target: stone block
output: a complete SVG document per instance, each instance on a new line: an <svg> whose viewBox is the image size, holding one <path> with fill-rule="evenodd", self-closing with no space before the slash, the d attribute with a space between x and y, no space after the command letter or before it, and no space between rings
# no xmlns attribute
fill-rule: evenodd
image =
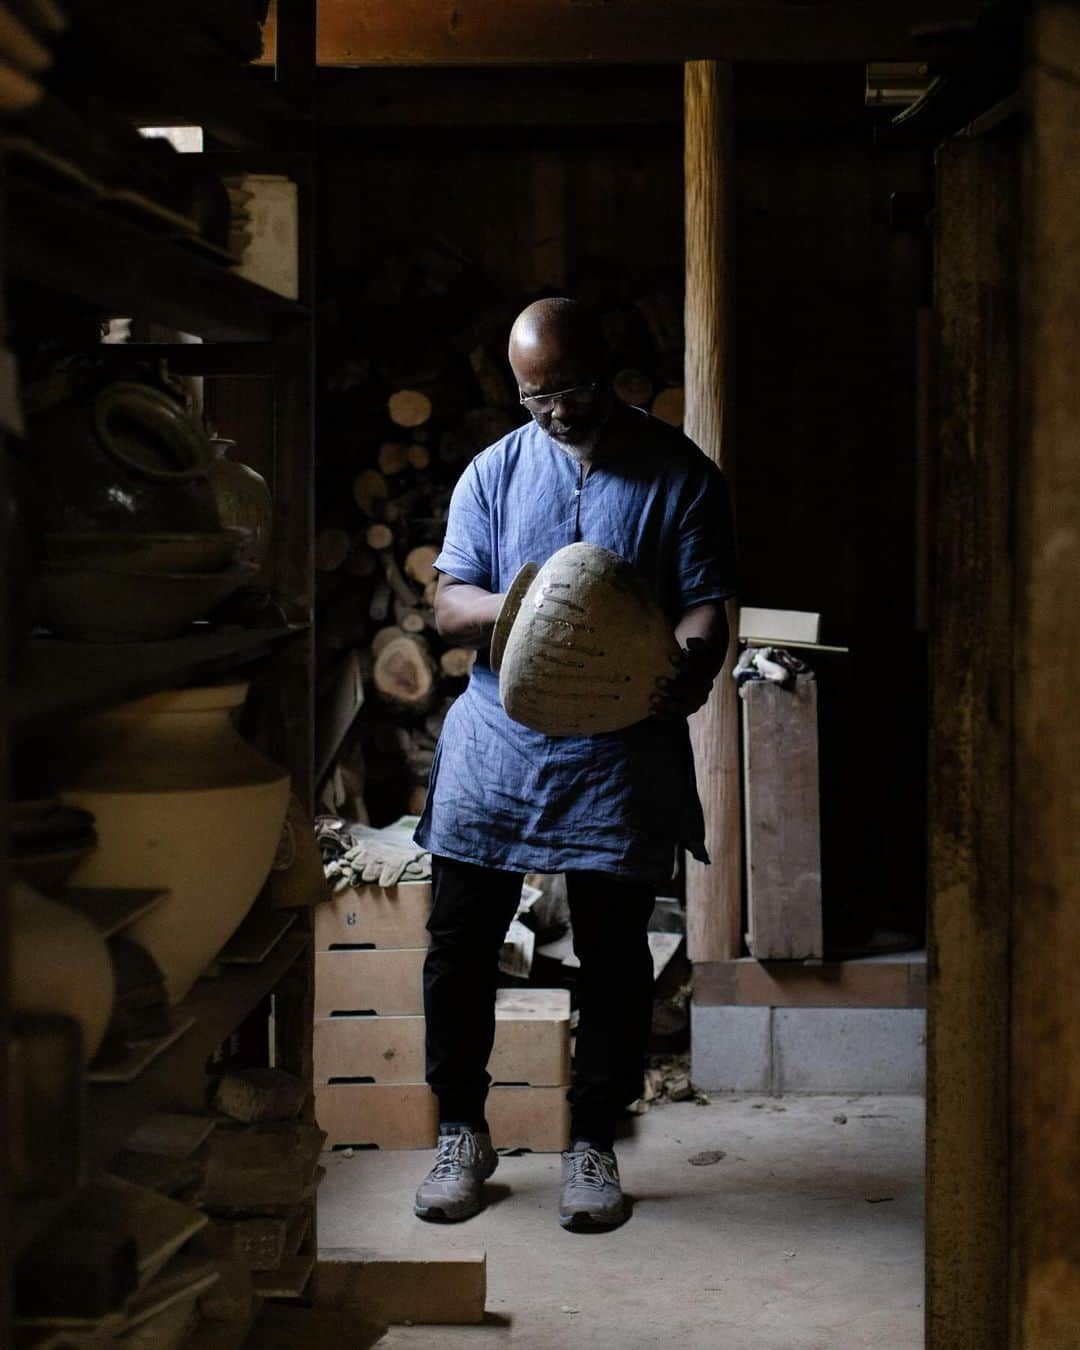
<svg viewBox="0 0 1080 1350"><path fill-rule="evenodd" d="M926 1014L922 1009L780 1008L773 1012L773 1092L821 1092L922 1093L925 1089L925 1042Z"/></svg>
<svg viewBox="0 0 1080 1350"><path fill-rule="evenodd" d="M771 1087L771 1028L772 1010L767 1007L748 1007L692 1004L691 1009L691 1075L694 1085L702 1090L768 1092Z"/></svg>

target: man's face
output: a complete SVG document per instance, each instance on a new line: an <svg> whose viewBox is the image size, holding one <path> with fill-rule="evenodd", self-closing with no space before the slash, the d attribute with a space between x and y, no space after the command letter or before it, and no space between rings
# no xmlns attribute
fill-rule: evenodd
<svg viewBox="0 0 1080 1350"><path fill-rule="evenodd" d="M607 392L593 362L570 351L553 349L519 354L512 365L524 405L542 430L570 451L585 451L592 448L609 411Z"/></svg>

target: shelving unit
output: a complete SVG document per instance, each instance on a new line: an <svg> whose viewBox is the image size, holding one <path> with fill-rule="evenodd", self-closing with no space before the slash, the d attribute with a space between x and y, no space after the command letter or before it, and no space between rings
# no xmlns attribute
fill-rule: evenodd
<svg viewBox="0 0 1080 1350"><path fill-rule="evenodd" d="M275 758L291 773L293 790L308 812L312 808L313 680L312 610L313 430L311 127L306 102L314 61L315 0L278 0L291 41L282 45L274 86L252 69L230 80L218 69L178 71L174 55L129 23L115 43L116 16L93 19L73 0L70 18L92 22L91 41L102 40L101 92L115 112L143 122L200 124L217 147L206 157L238 171L264 171L274 160L298 182L301 196L301 300L291 301L231 273L210 248L79 184L76 175L48 174L18 152L6 158L2 193L4 310L38 296L45 314L52 303L73 301L103 318L132 316L202 338L202 343L95 347L94 354L120 372L142 359L165 357L175 372L216 377L256 375L271 381L274 498L273 599L288 626L250 629L199 625L185 637L152 643L102 645L33 638L13 671L0 669L6 712L5 766L10 745L55 737L85 714L152 692L233 675L254 679L277 700ZM130 1083L94 1083L87 1087L86 1163L91 1177L100 1172L140 1122L161 1108L205 1112L207 1061L253 1016L274 1027L274 1063L301 1076L310 1090L302 1119L311 1121L311 1019L313 971L310 913L303 910L260 960L217 966L173 1011L174 1025L187 1028ZM0 1176L5 1196L0 1213L0 1242L5 1252L0 1309L6 1344L12 1321L12 1261L60 1219L71 1195L11 1205L6 1176ZM298 1253L261 1292L266 1297L306 1298L317 1251L314 1200L300 1230ZM193 1344L240 1345L247 1326L203 1327ZM6 947L9 921L5 878L0 907L0 953ZM10 1013L7 988L1 988L0 1015L6 1035ZM93 54L82 53L78 63L84 79ZM0 1168L6 1168L6 1138L0 1137Z"/></svg>

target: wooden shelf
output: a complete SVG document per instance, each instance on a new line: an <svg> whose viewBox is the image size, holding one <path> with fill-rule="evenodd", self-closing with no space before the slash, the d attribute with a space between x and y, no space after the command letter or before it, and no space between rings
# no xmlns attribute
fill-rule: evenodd
<svg viewBox="0 0 1080 1350"><path fill-rule="evenodd" d="M256 660L307 629L307 625L291 625L286 629L228 630L205 629L184 637L144 643L98 644L68 642L50 638L32 639L23 653L9 699L11 736L16 740L56 732L59 725L100 708L198 678L211 679Z"/></svg>
<svg viewBox="0 0 1080 1350"><path fill-rule="evenodd" d="M230 967L220 978L200 980L174 1013L183 1020L194 1018L194 1025L147 1068L139 1078L128 1084L96 1084L88 1086L87 1170L92 1177L104 1167L142 1120L170 1104L177 1084L203 1072L206 1060L275 986L309 945L307 933L288 933L260 966ZM18 1253L61 1217L74 1198L74 1194L59 1197L43 1197L16 1203L14 1211L14 1253Z"/></svg>
<svg viewBox="0 0 1080 1350"><path fill-rule="evenodd" d="M9 276L70 300L83 302L104 317L137 315L214 341L269 341L282 326L310 317L306 307L235 275L232 271L173 240L98 206L91 197L30 181L11 174L8 185L6 253Z"/></svg>
<svg viewBox="0 0 1080 1350"><path fill-rule="evenodd" d="M139 1122L154 1111L173 1104L179 1085L202 1074L207 1058L270 992L309 945L306 933L288 933L260 966L230 966L217 978L199 980L185 1000L174 1010L180 1017L194 1017L194 1026L161 1056L134 1082L124 1085L95 1085L88 1092L89 1154L92 1165L103 1165L118 1151Z"/></svg>

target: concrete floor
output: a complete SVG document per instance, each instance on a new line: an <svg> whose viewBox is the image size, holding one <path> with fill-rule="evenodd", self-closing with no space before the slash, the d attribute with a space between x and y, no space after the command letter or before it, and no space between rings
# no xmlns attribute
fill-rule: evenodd
<svg viewBox="0 0 1080 1350"><path fill-rule="evenodd" d="M635 1203L632 1219L622 1229L604 1235L570 1235L557 1226L559 1158L548 1154L504 1158L488 1188L488 1209L463 1225L433 1227L411 1215L412 1192L429 1165L429 1152L367 1152L327 1155L328 1173L320 1191L320 1243L327 1247L376 1247L385 1254L485 1248L488 1260L488 1325L473 1327L392 1327L378 1344L388 1350L496 1350L505 1345L537 1350L590 1347L600 1350L872 1350L918 1350L923 1344L923 1100L912 1097L739 1097L654 1107L617 1146L624 1187ZM705 1166L689 1164L690 1156L709 1149L725 1152L723 1160Z"/></svg>

